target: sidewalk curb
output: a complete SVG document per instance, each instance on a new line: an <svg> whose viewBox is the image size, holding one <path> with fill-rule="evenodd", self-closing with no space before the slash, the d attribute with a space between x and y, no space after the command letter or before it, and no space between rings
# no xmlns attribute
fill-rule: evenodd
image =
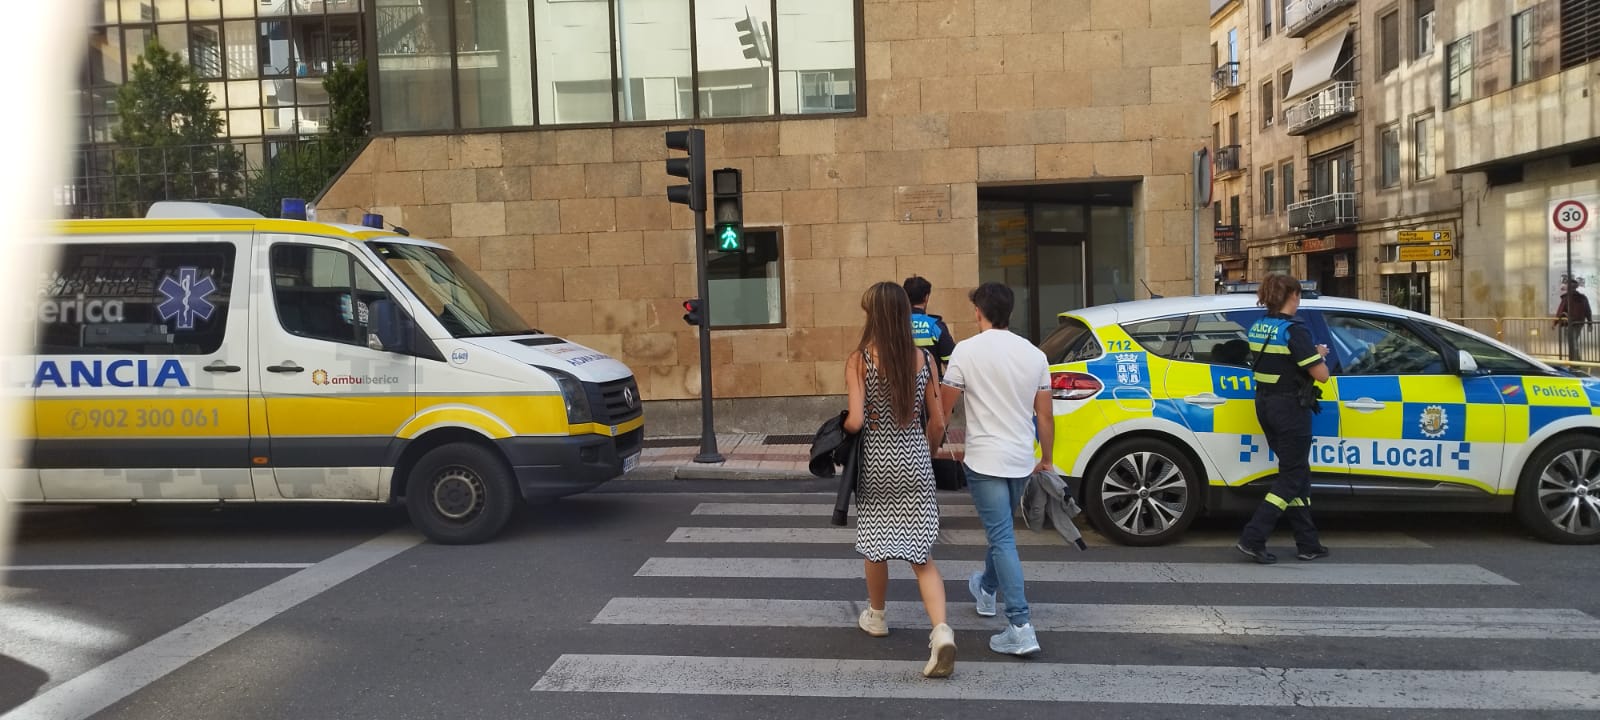
<svg viewBox="0 0 1600 720"><path fill-rule="evenodd" d="M642 467L621 477L631 480L649 481L698 480L720 480L739 481L762 480L817 480L809 471L804 471L743 468L728 468L713 464L701 466Z"/></svg>

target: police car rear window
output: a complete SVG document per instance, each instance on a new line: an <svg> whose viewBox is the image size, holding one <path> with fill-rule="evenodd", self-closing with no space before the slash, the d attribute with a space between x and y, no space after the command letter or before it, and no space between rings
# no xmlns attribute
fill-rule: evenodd
<svg viewBox="0 0 1600 720"><path fill-rule="evenodd" d="M1102 354L1101 346L1086 324L1074 318L1063 318L1060 325L1040 344L1040 349L1046 354L1048 362L1053 365L1074 362L1096 358Z"/></svg>

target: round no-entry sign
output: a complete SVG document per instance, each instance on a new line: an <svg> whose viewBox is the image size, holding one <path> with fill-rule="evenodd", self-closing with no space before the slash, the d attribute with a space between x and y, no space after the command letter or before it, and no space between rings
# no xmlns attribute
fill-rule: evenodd
<svg viewBox="0 0 1600 720"><path fill-rule="evenodd" d="M1588 221L1588 211L1586 205L1576 200L1568 200L1557 204L1553 214L1553 221L1557 230L1568 233L1574 233L1583 229Z"/></svg>

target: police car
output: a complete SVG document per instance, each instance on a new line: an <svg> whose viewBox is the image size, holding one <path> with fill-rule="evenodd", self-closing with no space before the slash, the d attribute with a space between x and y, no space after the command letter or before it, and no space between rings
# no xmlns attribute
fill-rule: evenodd
<svg viewBox="0 0 1600 720"><path fill-rule="evenodd" d="M1314 416L1312 500L1318 511L1512 511L1531 532L1553 543L1600 543L1600 380L1573 375L1458 325L1393 306L1305 294L1298 314L1319 344L1327 344L1331 380L1322 386L1321 412ZM1247 512L1260 503L1278 467L1257 422L1247 329L1265 312L1248 293L1118 303L1061 313L1058 328L1040 344L1051 364L1056 432L1054 458L1058 470L1072 480L1096 528L1119 543L1156 546L1177 540L1202 512Z"/></svg>

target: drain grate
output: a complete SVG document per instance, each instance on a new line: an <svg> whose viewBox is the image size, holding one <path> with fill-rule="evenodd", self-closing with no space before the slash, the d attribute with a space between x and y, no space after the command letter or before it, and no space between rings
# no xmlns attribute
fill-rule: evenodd
<svg viewBox="0 0 1600 720"><path fill-rule="evenodd" d="M808 445L815 439L815 435L767 435L763 441L763 445Z"/></svg>

